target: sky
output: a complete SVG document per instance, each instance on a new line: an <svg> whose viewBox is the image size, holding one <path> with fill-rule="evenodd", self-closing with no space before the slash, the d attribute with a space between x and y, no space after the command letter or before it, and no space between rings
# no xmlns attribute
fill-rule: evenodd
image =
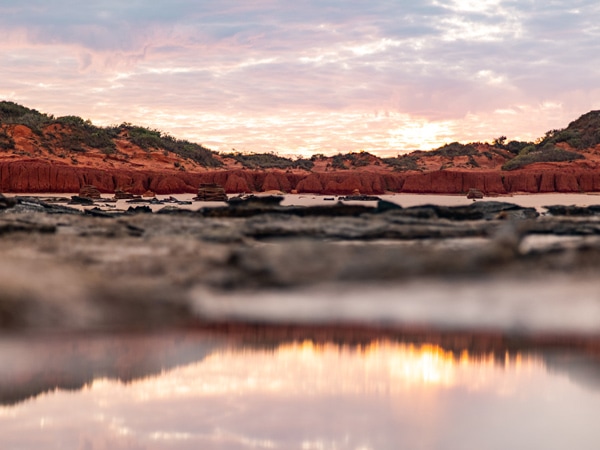
<svg viewBox="0 0 600 450"><path fill-rule="evenodd" d="M565 128L570 121L593 109L600 109L600 3L595 0L253 0L156 0L148 1L0 0L0 100L10 100L55 116L78 115L102 126L126 122L155 128L179 138L191 140L218 151L263 152L302 156L364 150L384 157L416 149L433 149L450 142L490 141L502 135L511 139L534 140L550 129Z"/></svg>

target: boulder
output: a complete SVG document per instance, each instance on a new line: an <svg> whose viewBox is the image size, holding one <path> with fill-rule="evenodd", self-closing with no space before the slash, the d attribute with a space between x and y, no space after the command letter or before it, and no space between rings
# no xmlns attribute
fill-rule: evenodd
<svg viewBox="0 0 600 450"><path fill-rule="evenodd" d="M79 197L87 198L92 199L101 199L101 194L97 187L93 185L85 185L80 188L79 195Z"/></svg>
<svg viewBox="0 0 600 450"><path fill-rule="evenodd" d="M0 194L0 210L15 207L16 203L15 199L6 197L2 194Z"/></svg>
<svg viewBox="0 0 600 450"><path fill-rule="evenodd" d="M483 191L482 193L479 189L471 188L470 188L467 194L467 198L475 200L476 199L482 199L484 196Z"/></svg>
<svg viewBox="0 0 600 450"><path fill-rule="evenodd" d="M225 189L221 185L214 183L202 183L198 189L198 193L194 200L201 201L218 201L220 202L227 201L228 198L226 194Z"/></svg>
<svg viewBox="0 0 600 450"><path fill-rule="evenodd" d="M76 196L74 194L69 202L69 204L78 205L91 205L95 204L93 199L88 197Z"/></svg>
<svg viewBox="0 0 600 450"><path fill-rule="evenodd" d="M116 191L115 189L114 197L116 200L127 199L131 199L135 198L135 195L131 193L123 191L124 190L118 189Z"/></svg>

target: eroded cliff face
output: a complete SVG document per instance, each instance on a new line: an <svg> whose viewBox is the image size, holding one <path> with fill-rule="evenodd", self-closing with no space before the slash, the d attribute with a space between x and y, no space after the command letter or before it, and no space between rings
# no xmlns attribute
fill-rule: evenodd
<svg viewBox="0 0 600 450"><path fill-rule="evenodd" d="M600 171L578 167L534 168L510 172L494 171L463 171L441 170L428 172L380 173L354 171L324 172L289 172L278 170L245 170L241 169L207 170L200 172L168 172L114 168L108 169L74 166L30 158L11 161L0 161L0 191L20 193L49 192L78 192L81 186L89 184L96 186L101 192L112 193L118 189L137 194L152 191L159 194L195 193L201 183L216 183L222 185L228 193L239 193L276 191L332 195L345 195L358 192L362 194L377 195L387 192L463 194L473 187L488 195L520 192L533 193L556 192L600 192Z"/></svg>
<svg viewBox="0 0 600 450"><path fill-rule="evenodd" d="M419 152L395 159L396 166L366 152L315 158L312 170L294 169L249 169L225 155L213 155L223 167L211 169L192 159L182 157L166 150L141 148L124 132L114 139L114 153L88 146L68 148L70 128L60 124L52 124L36 132L23 125L3 124L0 129L5 139L0 151L0 192L29 193L53 192L58 193L78 192L82 185L94 185L103 193L112 193L118 190L138 194L150 191L160 194L196 193L200 183L216 183L224 187L227 193L241 193L274 191L329 195L367 194L376 195L388 192L464 194L474 187L487 195L514 193L575 192L600 192L600 145L580 151L584 158L577 161L532 164L518 170L504 171L501 166L514 155L488 144L476 144L469 146L451 145L434 152Z"/></svg>

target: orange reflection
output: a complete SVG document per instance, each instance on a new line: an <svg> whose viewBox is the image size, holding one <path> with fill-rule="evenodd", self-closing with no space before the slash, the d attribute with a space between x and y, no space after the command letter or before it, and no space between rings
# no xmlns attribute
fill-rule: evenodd
<svg viewBox="0 0 600 450"><path fill-rule="evenodd" d="M434 389L462 386L469 390L490 389L499 393L514 391L514 386L530 373L544 371L544 362L531 356L486 354L474 356L465 351L461 353L454 353L433 345L416 345L381 341L361 347L339 346L335 344L316 344L310 341L286 344L273 349L226 349L212 354L201 362L173 370L168 375L140 381L129 387L139 401L157 398L203 395L212 395L256 393L277 393L287 395L352 394L392 393L421 388ZM97 380L90 388L100 390L112 383L105 380Z"/></svg>

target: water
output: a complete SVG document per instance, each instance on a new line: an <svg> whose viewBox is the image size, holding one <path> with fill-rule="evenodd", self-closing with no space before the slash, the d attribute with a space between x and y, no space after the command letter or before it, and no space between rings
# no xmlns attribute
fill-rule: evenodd
<svg viewBox="0 0 600 450"><path fill-rule="evenodd" d="M0 334L0 449L288 449L585 449L597 448L600 436L595 415L600 406L600 356L598 282L595 273L569 273L509 278L478 277L467 284L452 279L408 280L400 285L323 285L279 291L211 292L202 287L192 290L190 300L204 318L217 321L240 320L271 325L263 327L239 325L146 334ZM548 194L493 198L539 208L551 204L598 204L596 195ZM471 203L462 196L396 195L383 197L405 206L427 203L458 205ZM525 238L523 248L544 248L560 238L535 235ZM331 201L310 196L286 196L283 204L323 204ZM433 244L447 248L474 243L462 239ZM60 300L65 292L53 289ZM191 209L206 205L196 201ZM361 322L367 329L352 327Z"/></svg>
<svg viewBox="0 0 600 450"><path fill-rule="evenodd" d="M596 416L600 403L600 355L595 341L559 343L542 339L528 342L489 335L401 334L313 329L309 332L258 327L240 332L177 332L154 335L4 337L0 344L0 356L4 363L0 372L0 441L3 449L262 449L531 449L596 449L600 435Z"/></svg>
<svg viewBox="0 0 600 450"><path fill-rule="evenodd" d="M546 193L542 194L518 194L502 196L487 197L482 201L502 201L516 204L525 207L534 207L540 212L545 212L543 206L552 205L566 205L587 206L600 204L600 195L595 193L591 194ZM463 206L474 202L463 195L421 194L397 193L378 196L379 198L396 203L404 207L409 207L427 204L434 204L446 206ZM282 194L284 198L281 204L285 206L309 206L334 204L338 196L324 196L309 194ZM192 201L192 205L177 205L181 209L196 210L203 207L225 206L226 202L215 202L193 201L196 194L177 194L173 195L157 195L157 199L163 200L174 197L181 201ZM77 209L90 209L96 206L101 206L105 209L127 210L131 206L136 206L140 204L129 203L125 200L118 201L104 205L100 202L93 206L69 205ZM61 197L68 198L76 194L70 193L57 194L53 193L33 194L45 198ZM376 206L377 202L373 201L348 201L344 203ZM165 205L149 205L154 212L162 209ZM258 193L255 195L270 195L265 193ZM111 197L105 194L103 198L109 199ZM14 195L25 195L23 194L10 194Z"/></svg>

